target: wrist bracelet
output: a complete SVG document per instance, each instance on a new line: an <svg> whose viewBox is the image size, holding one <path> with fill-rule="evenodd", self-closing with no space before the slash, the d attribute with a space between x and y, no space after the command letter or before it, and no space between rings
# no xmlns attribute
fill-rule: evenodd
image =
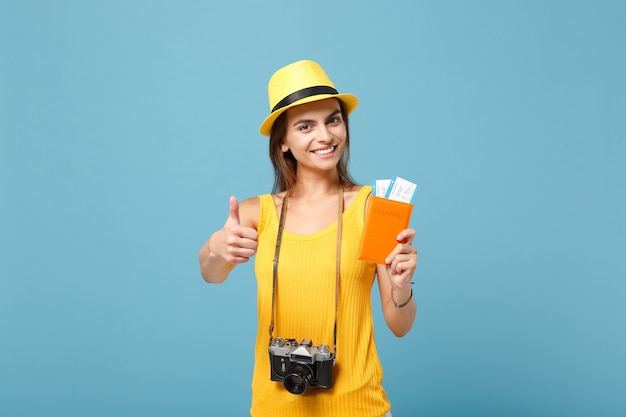
<svg viewBox="0 0 626 417"><path fill-rule="evenodd" d="M391 290L391 298L393 303L396 308L401 308L406 306L411 300L413 296L413 292L411 287L411 289L410 296L407 301L401 304L396 303L396 302L393 297L393 287Z"/></svg>

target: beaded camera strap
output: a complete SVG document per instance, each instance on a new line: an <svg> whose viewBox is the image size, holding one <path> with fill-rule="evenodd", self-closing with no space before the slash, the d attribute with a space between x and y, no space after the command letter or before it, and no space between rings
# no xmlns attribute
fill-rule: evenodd
<svg viewBox="0 0 626 417"><path fill-rule="evenodd" d="M343 188L343 183L339 188L338 216L337 225L336 260L336 275L335 298L335 319L333 333L333 347L336 355L337 326L339 295L341 248L342 226L342 220L344 207ZM275 308L275 301L277 288L278 274L278 264L284 224L286 216L288 199L291 193L288 190L283 200L279 221L278 231L274 258L273 263L273 281L271 322L269 327L270 343L273 339Z"/></svg>

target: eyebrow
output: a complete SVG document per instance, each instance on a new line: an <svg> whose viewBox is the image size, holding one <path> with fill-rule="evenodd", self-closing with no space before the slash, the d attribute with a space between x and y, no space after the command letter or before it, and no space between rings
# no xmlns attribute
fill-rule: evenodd
<svg viewBox="0 0 626 417"><path fill-rule="evenodd" d="M292 126L295 126L302 123L310 123L315 122L314 120L310 119L300 119L295 122L294 122ZM328 119L338 114L341 114L341 109L337 109L327 116L326 119Z"/></svg>

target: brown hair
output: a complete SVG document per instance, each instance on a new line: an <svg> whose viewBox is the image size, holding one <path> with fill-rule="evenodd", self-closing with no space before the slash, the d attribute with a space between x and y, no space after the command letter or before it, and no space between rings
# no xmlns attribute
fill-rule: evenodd
<svg viewBox="0 0 626 417"><path fill-rule="evenodd" d="M283 152L282 147L287 128L286 121L286 116L287 112L283 112L275 121L272 127L269 143L269 154L274 170L274 180L273 193L281 192L289 189L296 183L297 162L290 150ZM350 141L348 117L344 103L338 99L339 105L346 129L346 138L343 155L337 166L338 175L340 181L347 185L356 184L348 171L348 167L350 152Z"/></svg>

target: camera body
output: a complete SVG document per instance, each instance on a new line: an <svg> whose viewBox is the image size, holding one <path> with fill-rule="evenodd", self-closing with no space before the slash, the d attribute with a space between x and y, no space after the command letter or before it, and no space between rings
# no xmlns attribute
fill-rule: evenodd
<svg viewBox="0 0 626 417"><path fill-rule="evenodd" d="M335 362L335 355L325 343L319 346L313 345L311 339L302 339L300 343L293 339L283 339L278 337L272 339L269 348L271 375L271 381L282 382L287 390L294 394L302 394L311 386L323 388L331 388L333 384L333 369Z"/></svg>

